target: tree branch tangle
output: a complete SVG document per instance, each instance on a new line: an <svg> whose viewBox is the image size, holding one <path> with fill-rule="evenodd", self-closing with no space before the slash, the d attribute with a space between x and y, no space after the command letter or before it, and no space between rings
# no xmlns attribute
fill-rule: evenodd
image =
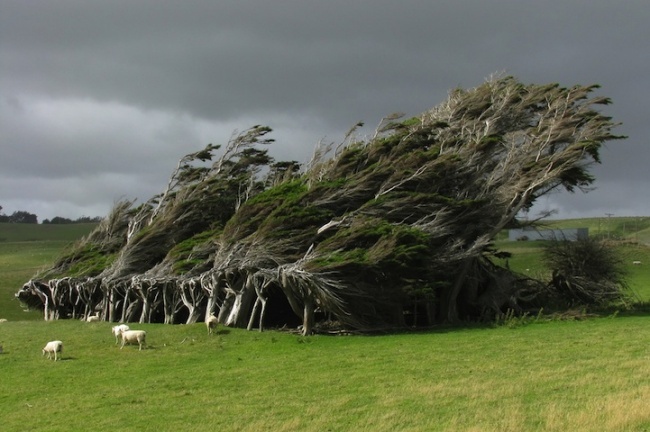
<svg viewBox="0 0 650 432"><path fill-rule="evenodd" d="M328 322L356 330L400 327L479 317L534 300L540 285L492 264L493 242L500 230L521 224L515 217L542 196L558 188L586 191L593 181L589 166L600 161L599 151L603 143L624 138L611 132L618 125L596 109L610 100L592 95L598 86L525 85L512 77L492 77L477 88L452 90L446 101L417 117L402 120L397 114L385 118L369 140L355 139L352 129L340 146L319 146L308 166L303 169L294 161L275 163L261 147L271 143L269 128L258 126L232 137L219 160L206 166L219 146L212 145L182 158L164 193L138 208L122 202L97 230L65 255L51 269L35 276L18 294L24 301L44 307L46 320L98 311L104 319L192 323L214 312L225 325L262 329L265 325L300 324L305 335ZM89 295L72 296L57 288L64 278L74 278L73 291L88 289Z"/></svg>

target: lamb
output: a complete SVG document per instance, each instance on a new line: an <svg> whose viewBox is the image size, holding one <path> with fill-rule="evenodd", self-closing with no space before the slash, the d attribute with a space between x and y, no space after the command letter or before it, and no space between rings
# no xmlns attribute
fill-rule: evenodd
<svg viewBox="0 0 650 432"><path fill-rule="evenodd" d="M47 343L45 347L43 348L42 353L44 356L47 352L47 359L51 359L52 354L54 354L54 361L57 361L58 357L57 354L61 354L63 349L63 345L62 341L57 340L51 341Z"/></svg>
<svg viewBox="0 0 650 432"><path fill-rule="evenodd" d="M86 319L87 322L98 322L100 321L100 317L97 315L90 315L92 316L88 316Z"/></svg>
<svg viewBox="0 0 650 432"><path fill-rule="evenodd" d="M218 324L218 320L216 316L214 315L209 315L211 316L207 317L205 321L208 332L208 334L212 334L216 329Z"/></svg>
<svg viewBox="0 0 650 432"><path fill-rule="evenodd" d="M137 342L139 345L139 350L142 350L143 345L147 346L145 340L146 336L146 332L142 330L127 330L121 332L122 337L122 341L120 349L122 349L126 343L133 343Z"/></svg>
<svg viewBox="0 0 650 432"><path fill-rule="evenodd" d="M115 336L116 344L118 344L119 338L122 332L130 330L129 326L125 324L120 324L122 325L113 326L112 328L112 332Z"/></svg>

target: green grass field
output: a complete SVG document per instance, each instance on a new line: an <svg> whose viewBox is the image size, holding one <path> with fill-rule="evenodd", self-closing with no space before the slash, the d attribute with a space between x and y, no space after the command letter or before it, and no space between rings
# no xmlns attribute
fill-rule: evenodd
<svg viewBox="0 0 650 432"><path fill-rule="evenodd" d="M92 231L96 224L47 225L35 224L14 224L0 223L0 318L5 318L11 320L38 319L42 318L41 314L34 312L24 312L14 295L22 285L34 276L39 270L50 266L65 247Z"/></svg>
<svg viewBox="0 0 650 432"><path fill-rule="evenodd" d="M140 352L135 345L119 350L110 331L111 324L64 320L53 322L8 322L0 324L0 339L5 351L0 357L0 401L3 431L74 431L91 430L148 431L152 430L295 431L641 431L650 430L650 318L627 316L574 321L539 322L514 327L441 329L433 332L374 336L301 336L273 331L262 333L220 328L217 335L208 336L204 325L131 325L147 330L149 348ZM64 343L63 360L55 363L41 356L41 350L47 341L60 338Z"/></svg>
<svg viewBox="0 0 650 432"><path fill-rule="evenodd" d="M119 349L110 331L111 323L90 323L68 320L44 322L39 313L24 313L13 297L14 292L39 269L51 263L61 249L89 231L67 229L16 232L0 224L0 318L9 318L0 327L0 431L62 431L75 430L164 431L168 430L279 431L650 431L650 315L624 312L607 317L573 320L542 318L513 319L498 326L444 327L426 332L371 336L301 336L276 330L262 333L220 327L217 335L208 336L204 325L131 324L132 328L146 329L149 348L139 352L136 345ZM624 262L629 262L629 284L650 299L650 254L648 247L632 243L620 246ZM514 269L541 273L538 242L516 242L505 245L515 253L509 264ZM64 342L63 361L54 362L42 357L41 350L47 341L58 339ZM643 266L632 266L631 259L643 261Z"/></svg>

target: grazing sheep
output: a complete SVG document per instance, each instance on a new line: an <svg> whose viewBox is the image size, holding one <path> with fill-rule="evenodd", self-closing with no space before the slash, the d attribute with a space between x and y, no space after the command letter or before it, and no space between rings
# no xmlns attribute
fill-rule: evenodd
<svg viewBox="0 0 650 432"><path fill-rule="evenodd" d="M62 341L56 340L57 341L52 341L48 342L44 348L43 347L42 353L44 356L47 352L47 359L51 359L52 354L54 354L54 361L57 361L58 357L57 354L61 354L62 353L63 345Z"/></svg>
<svg viewBox="0 0 650 432"><path fill-rule="evenodd" d="M0 323L9 321L5 318L1 318L0 321Z"/></svg>
<svg viewBox="0 0 650 432"><path fill-rule="evenodd" d="M641 265L641 261L633 261L632 264L635 265Z"/></svg>
<svg viewBox="0 0 650 432"><path fill-rule="evenodd" d="M90 315L92 316L88 316L86 319L87 322L98 322L100 321L100 317L97 315Z"/></svg>
<svg viewBox="0 0 650 432"><path fill-rule="evenodd" d="M115 336L116 344L118 344L119 338L122 332L130 330L129 326L125 324L120 324L122 325L113 326L112 328L112 332Z"/></svg>
<svg viewBox="0 0 650 432"><path fill-rule="evenodd" d="M121 332L122 337L122 341L120 349L122 349L126 343L130 343L129 344L137 342L139 345L139 350L142 350L143 345L147 346L145 340L146 336L146 332L141 330L129 330Z"/></svg>
<svg viewBox="0 0 650 432"><path fill-rule="evenodd" d="M218 320L216 316L214 315L209 315L211 316L207 317L205 321L208 332L208 334L212 334L216 329L218 324Z"/></svg>

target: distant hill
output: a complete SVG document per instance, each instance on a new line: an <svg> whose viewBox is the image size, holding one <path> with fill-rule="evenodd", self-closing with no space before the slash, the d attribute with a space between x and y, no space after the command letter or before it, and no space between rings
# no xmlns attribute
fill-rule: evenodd
<svg viewBox="0 0 650 432"><path fill-rule="evenodd" d="M555 220L543 221L542 226L554 228L588 228L590 237L618 240L625 240L636 241L643 244L650 245L650 216L621 217L604 217Z"/></svg>
<svg viewBox="0 0 650 432"><path fill-rule="evenodd" d="M53 241L72 242L91 232L98 224L94 223L66 224L32 224L10 223L0 223L0 242L18 242L41 241Z"/></svg>

